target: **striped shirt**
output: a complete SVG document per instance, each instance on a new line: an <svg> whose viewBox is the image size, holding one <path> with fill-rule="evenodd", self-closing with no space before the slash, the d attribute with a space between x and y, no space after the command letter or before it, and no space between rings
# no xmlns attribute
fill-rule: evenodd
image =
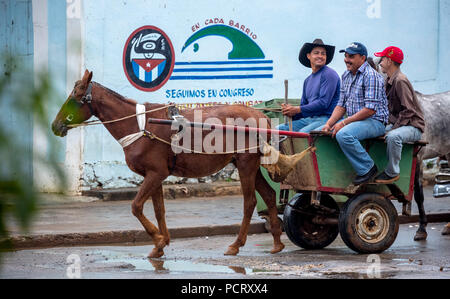
<svg viewBox="0 0 450 299"><path fill-rule="evenodd" d="M385 124L388 122L389 112L387 99L384 87L384 78L377 72L366 62L357 70L355 76L349 71L344 72L341 82L340 99L337 105L346 109L347 116L349 117L355 114L364 108L364 107L375 111L375 114L370 117Z"/></svg>

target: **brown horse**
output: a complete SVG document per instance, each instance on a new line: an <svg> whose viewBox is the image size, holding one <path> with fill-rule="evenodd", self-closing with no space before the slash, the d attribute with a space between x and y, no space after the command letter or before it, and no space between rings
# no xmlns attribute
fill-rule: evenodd
<svg viewBox="0 0 450 299"><path fill-rule="evenodd" d="M228 248L225 255L236 255L245 243L251 218L256 204L255 188L263 198L269 209L271 231L274 241L274 246L270 253L277 253L285 247L280 238L282 231L277 215L275 192L264 179L260 170L260 153L248 151L237 153L212 154L190 153L183 152L175 154L171 145L150 137L146 134L124 148L126 163L131 170L144 177L143 181L138 193L132 203L132 214L136 216L152 239L155 246L148 257L161 257L164 253L163 248L169 244L170 238L165 219L165 212L162 188L162 181L170 175L185 177L202 177L215 173L231 162L235 164L239 172L244 201L243 219L237 239ZM91 82L92 72L86 70L82 79L76 82L73 90L55 118L52 125L52 129L55 135L64 137L73 124L79 124L87 120L93 115L97 117L116 140L120 140L125 136L139 132L139 128L136 117L127 118L116 122L107 122L136 114L136 102L125 98L95 82ZM260 112L248 107L238 105L209 107L201 109L203 119L210 118L219 119L224 125L227 119L268 119ZM145 130L166 141L170 141L172 136L175 132L168 126L145 123ZM163 105L145 103L146 111L161 109L144 115L147 121L148 117L168 119L167 110ZM151 196L158 225L158 228L146 218L143 213L144 202ZM189 121L194 121L194 110L188 109L180 112ZM249 138L247 134L245 144L249 144Z"/></svg>

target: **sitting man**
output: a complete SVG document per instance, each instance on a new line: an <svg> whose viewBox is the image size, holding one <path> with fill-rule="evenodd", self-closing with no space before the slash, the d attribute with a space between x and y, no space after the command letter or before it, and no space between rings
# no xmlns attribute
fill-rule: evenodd
<svg viewBox="0 0 450 299"><path fill-rule="evenodd" d="M389 114L388 125L386 128L386 136L388 164L385 170L375 178L375 182L380 183L391 183L399 179L401 154L403 143L416 141L420 140L425 127L425 123L422 111L414 90L408 78L401 72L400 67L403 61L404 56L402 51L399 47L389 46L381 52L374 53L374 55L381 58L380 65L381 71L387 75L385 84L385 88L388 100Z"/></svg>
<svg viewBox="0 0 450 299"><path fill-rule="evenodd" d="M384 82L383 77L372 68L367 62L367 49L363 44L355 42L339 52L345 52L344 61L347 67L347 71L342 76L340 99L330 118L321 130L326 131L333 131L332 136L336 138L343 152L355 170L357 175L353 181L353 185L357 185L368 182L377 174L377 168L372 159L362 146L360 140L378 137L384 135L385 131L385 126L388 119L388 107L387 100L384 88ZM348 118L339 121L346 113Z"/></svg>
<svg viewBox="0 0 450 299"><path fill-rule="evenodd" d="M340 81L338 73L327 66L334 57L335 46L325 45L321 39L317 39L310 43L305 43L301 49L299 55L299 61L305 66L312 69L312 73L305 80L303 86L303 91L300 106L294 106L287 104L282 104L282 114L293 117L292 130L307 133L325 124L331 114L339 99L340 85ZM289 130L288 124L282 124L278 126L278 130Z"/></svg>

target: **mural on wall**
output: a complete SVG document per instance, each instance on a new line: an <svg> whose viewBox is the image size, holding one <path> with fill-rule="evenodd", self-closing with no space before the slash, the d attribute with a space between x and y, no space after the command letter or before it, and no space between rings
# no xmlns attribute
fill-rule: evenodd
<svg viewBox="0 0 450 299"><path fill-rule="evenodd" d="M181 49L175 49L179 56L176 62L172 45L169 38L162 30L152 26L144 26L137 29L129 36L124 48L123 60L124 70L130 83L135 87L143 91L154 91L160 88L169 80L175 83L176 88L166 88L164 95L167 100L189 106L240 103L248 105L252 105L263 101L256 99L256 90L259 84L253 84L247 80L273 79L273 60L267 59L265 54L257 42L258 36L249 28L231 19L226 21L222 18L212 18L193 25L191 29L192 33L185 41ZM183 88L195 81L196 88ZM223 87L217 87L217 81L222 82ZM238 80L241 84L232 84Z"/></svg>
<svg viewBox="0 0 450 299"><path fill-rule="evenodd" d="M153 91L157 90L163 86L171 76L174 66L175 58L172 43L165 33L159 28L152 26L144 26L135 30L129 37L125 45L123 53L123 67L127 78L133 86L143 91Z"/></svg>
<svg viewBox="0 0 450 299"><path fill-rule="evenodd" d="M232 49L228 54L228 60L224 61L202 61L176 62L175 74L171 77L171 80L190 80L235 79L273 78L273 73L272 60L264 60L265 56L263 52L254 40L239 30L225 25L213 25L204 28L198 31L188 38L180 52L184 51L193 44L193 52L198 52L200 47L197 41L208 36L219 36L228 39L232 45Z"/></svg>

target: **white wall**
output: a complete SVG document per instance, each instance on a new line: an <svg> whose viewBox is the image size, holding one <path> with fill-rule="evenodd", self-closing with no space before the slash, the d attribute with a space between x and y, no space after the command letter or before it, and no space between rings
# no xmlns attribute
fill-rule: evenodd
<svg viewBox="0 0 450 299"><path fill-rule="evenodd" d="M349 0L343 1L283 0L279 2L255 0L240 1L236 0L208 0L92 1L67 0L67 7L73 8L80 7L79 18L67 18L67 57L66 94L72 87L74 82L86 68L94 73L93 80L139 102L177 103L204 102L261 101L284 97L284 79L289 80L289 98L300 98L303 81L311 71L298 63L298 54L302 44L321 37L325 43L336 46L335 58L329 65L341 75L344 71L343 55L337 52L355 40L367 45L370 56L390 45L397 45L405 51L405 61L402 68L419 92L432 93L448 90L449 75L447 71L449 64L448 53L450 0ZM183 45L193 34L212 25L207 23L212 19L223 20L225 27L239 22L239 30L256 43L273 69L267 72L273 77L252 79L169 80L157 91L147 92L138 89L130 83L125 74L123 64L124 46L131 33L138 28L148 25L155 26L164 31L172 43L176 63L202 61L237 61L227 57L233 46L229 39L219 36L205 36L182 51ZM72 190L102 186L107 188L129 186L139 183L140 178L125 167L122 147L100 126L72 132L66 139L65 164L73 172ZM243 88L252 91L252 96L220 96L220 90ZM205 97L175 97L169 96L184 91L205 92ZM81 47L73 52L70 39L81 36ZM218 91L217 96L207 97L209 90ZM175 70L179 70L185 66L175 64ZM179 76L180 72L173 72L172 76Z"/></svg>

